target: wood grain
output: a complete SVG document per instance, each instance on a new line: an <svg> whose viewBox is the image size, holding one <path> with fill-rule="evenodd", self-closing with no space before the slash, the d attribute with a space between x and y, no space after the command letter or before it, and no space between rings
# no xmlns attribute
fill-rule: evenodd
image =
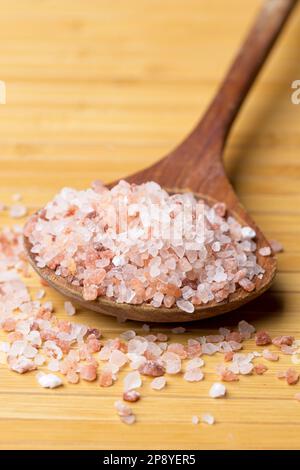
<svg viewBox="0 0 300 470"><path fill-rule="evenodd" d="M114 0L96 0L88 3L81 0L27 0L1 1L0 54L1 78L7 84L7 104L0 107L0 200L10 204L12 193L21 192L28 207L33 211L46 202L63 185L85 188L94 177L112 181L154 163L186 135L210 101L223 74L259 7L260 0L249 2L214 0L199 2L195 0ZM293 396L300 386L288 387L275 378L276 371L290 365L290 358L286 356L263 377L243 377L238 384L229 384L228 400L212 400L206 397L209 386L217 377L214 372L218 358L208 359L205 369L207 380L200 384L185 384L181 378L172 378L167 389L161 393L151 391L148 380L144 388L144 398L135 407L138 418L137 425L129 428L120 423L113 410L113 402L121 393L122 379L111 389L103 390L92 384L64 387L60 390L46 391L36 387L34 375L16 376L0 364L0 448L126 448L300 448L300 409ZM261 298L226 316L188 326L188 333L185 337L208 333L224 324L235 325L242 317L275 334L286 332L300 337L300 297L299 126L300 107L291 104L291 82L299 78L299 9L297 9L248 99L231 134L225 156L226 168L237 193L267 237L279 239L285 245L285 252L279 256L279 272L272 289ZM107 339L125 328L113 319L79 309L76 321L89 323L102 329ZM191 415L211 411L217 419L216 426L191 426ZM64 317L62 296L47 288L47 298L52 298L59 317ZM29 281L33 293L39 288L38 280L33 274ZM1 214L1 226L11 222L5 214ZM139 329L140 325L130 322L126 326Z"/></svg>

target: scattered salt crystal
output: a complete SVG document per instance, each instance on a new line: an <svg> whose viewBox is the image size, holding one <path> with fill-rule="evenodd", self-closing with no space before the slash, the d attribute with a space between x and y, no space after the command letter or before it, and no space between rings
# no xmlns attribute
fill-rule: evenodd
<svg viewBox="0 0 300 470"><path fill-rule="evenodd" d="M16 204L11 206L9 211L10 217L15 218L20 218L25 216L27 212L27 208L23 205L19 204Z"/></svg>
<svg viewBox="0 0 300 470"><path fill-rule="evenodd" d="M187 362L186 366L186 370L189 370L204 366L204 361L200 358L196 357Z"/></svg>
<svg viewBox="0 0 300 470"><path fill-rule="evenodd" d="M211 387L209 391L209 396L212 398L217 398L225 396L226 392L226 388L223 384L219 383L214 383Z"/></svg>
<svg viewBox="0 0 300 470"><path fill-rule="evenodd" d="M245 239L250 238L254 238L256 236L256 232L252 228L248 226L245 226L241 228L242 237Z"/></svg>
<svg viewBox="0 0 300 470"><path fill-rule="evenodd" d="M192 415L192 424L197 425L199 423L199 419L198 416L194 415L193 417Z"/></svg>
<svg viewBox="0 0 300 470"><path fill-rule="evenodd" d="M265 349L262 354L263 358L270 361L277 361L279 360L279 356L278 353L270 351L271 350Z"/></svg>
<svg viewBox="0 0 300 470"><path fill-rule="evenodd" d="M249 339L252 335L256 331L254 326L250 325L249 323L244 320L243 320L239 322L238 327L240 333L245 339Z"/></svg>
<svg viewBox="0 0 300 470"><path fill-rule="evenodd" d="M283 251L283 245L279 242L276 240L270 240L269 242L273 253L275 254Z"/></svg>
<svg viewBox="0 0 300 470"><path fill-rule="evenodd" d="M131 390L141 387L142 383L141 376L139 371L132 371L134 372L129 372L125 377L123 382L124 384L124 388L125 392Z"/></svg>
<svg viewBox="0 0 300 470"><path fill-rule="evenodd" d="M63 382L62 382L61 378L53 374L45 374L41 373L37 375L37 380L40 386L44 388L52 388L50 389L56 388L62 385Z"/></svg>
<svg viewBox="0 0 300 470"><path fill-rule="evenodd" d="M184 379L185 380L189 382L197 382L203 380L204 376L204 375L200 368L193 368L195 369L190 369L186 371L183 377Z"/></svg>
<svg viewBox="0 0 300 470"><path fill-rule="evenodd" d="M174 334L182 334L186 332L186 329L183 327L176 327L174 328L170 331Z"/></svg>
<svg viewBox="0 0 300 470"><path fill-rule="evenodd" d="M204 413L206 414L202 414L201 421L206 424L211 425L213 425L215 423L215 419L214 416L208 413Z"/></svg>
<svg viewBox="0 0 300 470"><path fill-rule="evenodd" d="M42 299L45 295L45 290L43 289L41 289L37 291L35 298L38 300Z"/></svg>
<svg viewBox="0 0 300 470"><path fill-rule="evenodd" d="M125 339L123 340L129 341L129 340L134 338L136 335L135 331L133 330L128 330L120 334L120 338Z"/></svg>
<svg viewBox="0 0 300 470"><path fill-rule="evenodd" d="M135 402L139 400L140 398L140 393L138 391L134 390L129 390L123 393L123 400L126 401L131 402Z"/></svg>
<svg viewBox="0 0 300 470"><path fill-rule="evenodd" d="M76 312L76 310L74 306L70 301L66 301L65 303L64 301L64 306L65 312L68 314L66 315L73 316Z"/></svg>
<svg viewBox="0 0 300 470"><path fill-rule="evenodd" d="M60 369L60 365L58 360L56 359L51 359L48 364L47 369L53 372L58 372Z"/></svg>
<svg viewBox="0 0 300 470"><path fill-rule="evenodd" d="M157 377L152 381L150 385L152 389L156 390L160 390L164 388L166 385L166 381L165 377Z"/></svg>

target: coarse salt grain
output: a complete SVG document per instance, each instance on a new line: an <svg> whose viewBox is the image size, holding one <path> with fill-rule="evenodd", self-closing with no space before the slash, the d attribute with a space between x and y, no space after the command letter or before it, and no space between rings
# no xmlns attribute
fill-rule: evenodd
<svg viewBox="0 0 300 470"><path fill-rule="evenodd" d="M202 423L209 424L207 425L212 425L215 423L215 419L214 416L209 413L203 413L201 419Z"/></svg>
<svg viewBox="0 0 300 470"><path fill-rule="evenodd" d="M41 373L37 374L37 380L40 386L44 388L52 388L50 389L56 388L62 385L63 382L62 382L61 378L54 374L48 374Z"/></svg>
<svg viewBox="0 0 300 470"><path fill-rule="evenodd" d="M67 314L67 315L71 316L75 315L76 311L76 310L74 306L70 301L66 301L65 303L64 301L64 307L65 311Z"/></svg>
<svg viewBox="0 0 300 470"><path fill-rule="evenodd" d="M153 380L152 381L150 385L153 390L162 390L166 385L166 378L164 377L158 377Z"/></svg>
<svg viewBox="0 0 300 470"><path fill-rule="evenodd" d="M225 396L226 392L226 388L223 384L219 383L214 383L211 387L209 391L209 396L212 398L217 398Z"/></svg>

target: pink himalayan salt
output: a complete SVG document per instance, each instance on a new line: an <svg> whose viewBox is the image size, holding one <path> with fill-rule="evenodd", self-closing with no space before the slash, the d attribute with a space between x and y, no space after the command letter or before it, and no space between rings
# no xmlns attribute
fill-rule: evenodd
<svg viewBox="0 0 300 470"><path fill-rule="evenodd" d="M200 368L194 368L186 371L183 377L184 379L185 380L189 382L197 382L203 380L204 376L204 375Z"/></svg>
<svg viewBox="0 0 300 470"><path fill-rule="evenodd" d="M112 386L114 381L113 376L113 374L111 368L105 367L104 367L100 373L99 380L99 386L102 387L107 387Z"/></svg>
<svg viewBox="0 0 300 470"><path fill-rule="evenodd" d="M232 216L226 217L226 209L222 202L210 208L190 194L180 194L170 195L153 181L140 185L131 185L122 181L111 190L99 185L84 192L65 188L37 214L30 218L25 228L25 234L29 239L39 267L47 266L60 276L71 279L74 285L81 286L85 300L93 300L100 296L105 296L120 303L140 304L146 302L158 308L162 305L171 308L175 303L184 312L193 313L195 305L223 301L240 286L249 292L256 287L252 280L257 276L263 276L264 270L257 264L255 252L256 246L252 240L256 232L250 227L242 227ZM190 211L193 220L197 222L200 207L203 214L203 241L199 237L199 232L193 224L185 226L184 238L175 225L186 210ZM123 213L115 213L121 199L127 201ZM159 218L151 209L159 206ZM158 230L149 230L158 224ZM120 225L123 230L121 238L119 230ZM169 237L161 236L169 232ZM242 271L244 276L236 275Z"/></svg>
<svg viewBox="0 0 300 470"><path fill-rule="evenodd" d="M227 382L238 381L239 379L238 375L233 372L227 368L224 368L221 373L221 380Z"/></svg>
<svg viewBox="0 0 300 470"><path fill-rule="evenodd" d="M164 375L166 371L165 367L156 361L147 361L139 367L139 372L143 375L155 377L158 377Z"/></svg>
<svg viewBox="0 0 300 470"><path fill-rule="evenodd" d="M155 377L157 378L153 379L150 385L153 390L159 390L163 389L166 385L166 378L164 377Z"/></svg>
<svg viewBox="0 0 300 470"><path fill-rule="evenodd" d="M270 336L267 332L263 331L258 331L256 334L255 339L256 345L260 346L263 345L268 345L272 343L272 340Z"/></svg>
<svg viewBox="0 0 300 470"><path fill-rule="evenodd" d="M273 361L277 361L279 360L279 356L278 353L270 351L271 350L265 349L264 348L262 355L266 360Z"/></svg>
<svg viewBox="0 0 300 470"><path fill-rule="evenodd" d="M283 335L282 335L274 338L273 338L272 342L275 346L280 347L283 345L292 346L293 343L295 339L293 336Z"/></svg>
<svg viewBox="0 0 300 470"><path fill-rule="evenodd" d="M266 366L263 364L259 363L254 366L254 370L256 374L261 375L262 375L268 370L267 366Z"/></svg>
<svg viewBox="0 0 300 470"><path fill-rule="evenodd" d="M66 301L65 303L64 301L64 307L65 311L67 314L67 315L71 316L75 315L76 311L76 310L74 306L70 301Z"/></svg>
<svg viewBox="0 0 300 470"><path fill-rule="evenodd" d="M17 372L21 374L25 373L29 371L35 370L37 367L33 361L23 356L21 356L17 358L15 357L8 357L8 362L9 366L12 371Z"/></svg>
<svg viewBox="0 0 300 470"><path fill-rule="evenodd" d="M283 353L288 355L292 355L296 352L297 348L294 348L294 347L283 344L280 348L281 352L283 352Z"/></svg>
<svg viewBox="0 0 300 470"><path fill-rule="evenodd" d="M92 381L96 380L97 376L97 367L93 364L88 364L80 366L79 372L80 374L80 378L87 381Z"/></svg>
<svg viewBox="0 0 300 470"><path fill-rule="evenodd" d="M187 353L184 345L183 345L179 343L172 343L168 346L167 350L168 352L172 352L178 355L181 359L185 359L187 357Z"/></svg>
<svg viewBox="0 0 300 470"><path fill-rule="evenodd" d="M138 391L134 390L129 390L123 393L123 400L129 402L135 402L139 400L140 398L140 393Z"/></svg>
<svg viewBox="0 0 300 470"><path fill-rule="evenodd" d="M181 370L181 361L180 357L176 354L172 352L166 352L161 356L161 360L162 360L168 374L176 374L180 372Z"/></svg>
<svg viewBox="0 0 300 470"><path fill-rule="evenodd" d="M272 252L275 254L283 251L283 245L279 242L276 240L271 240L269 241L271 248Z"/></svg>
<svg viewBox="0 0 300 470"><path fill-rule="evenodd" d="M247 322L244 320L243 320L239 322L238 327L240 333L244 339L249 339L255 331L255 328Z"/></svg>
<svg viewBox="0 0 300 470"><path fill-rule="evenodd" d="M264 247L263 247L258 250L258 251L261 256L270 256L271 254L271 248L268 246Z"/></svg>
<svg viewBox="0 0 300 470"><path fill-rule="evenodd" d="M286 372L286 380L289 385L293 385L298 383L299 379L299 373L293 368L288 368Z"/></svg>

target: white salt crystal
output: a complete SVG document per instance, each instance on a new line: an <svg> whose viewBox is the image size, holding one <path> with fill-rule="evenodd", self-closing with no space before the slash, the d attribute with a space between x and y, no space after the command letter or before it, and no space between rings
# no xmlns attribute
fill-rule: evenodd
<svg viewBox="0 0 300 470"><path fill-rule="evenodd" d="M39 289L41 290L38 290L35 296L36 299L38 300L42 299L45 295L45 290L43 289Z"/></svg>
<svg viewBox="0 0 300 470"><path fill-rule="evenodd" d="M207 424L212 425L215 423L215 419L214 416L208 413L204 413L206 414L203 414L201 418L202 422Z"/></svg>
<svg viewBox="0 0 300 470"><path fill-rule="evenodd" d="M192 424L197 425L199 423L199 419L198 416L194 415L193 417L192 415Z"/></svg>
<svg viewBox="0 0 300 470"><path fill-rule="evenodd" d="M262 256L267 256L271 255L271 248L268 246L264 247L263 247L258 250L259 254Z"/></svg>
<svg viewBox="0 0 300 470"><path fill-rule="evenodd" d="M196 357L188 361L186 365L186 370L189 370L204 366L204 361L200 358Z"/></svg>
<svg viewBox="0 0 300 470"><path fill-rule="evenodd" d="M124 390L125 392L131 390L141 387L142 383L141 376L139 372L137 371L132 371L134 372L129 372L125 377L123 382L124 384Z"/></svg>
<svg viewBox="0 0 300 470"><path fill-rule="evenodd" d="M166 385L166 378L162 376L161 377L157 377L153 380L152 381L150 385L153 390L159 390L163 389Z"/></svg>
<svg viewBox="0 0 300 470"><path fill-rule="evenodd" d="M256 232L250 227L249 226L245 226L241 228L242 237L243 237L244 239L253 238L256 236Z"/></svg>
<svg viewBox="0 0 300 470"><path fill-rule="evenodd" d="M189 301L185 300L181 299L183 300L178 300L176 303L177 307L185 312L189 313L193 313L195 309L194 305Z"/></svg>
<svg viewBox="0 0 300 470"><path fill-rule="evenodd" d="M56 359L51 359L48 364L47 369L53 372L58 372L60 369L60 364L58 360Z"/></svg>
<svg viewBox="0 0 300 470"><path fill-rule="evenodd" d="M37 380L40 386L44 388L52 388L50 389L56 388L62 385L62 379L54 374L49 374L39 373L41 374L37 374Z"/></svg>
<svg viewBox="0 0 300 470"><path fill-rule="evenodd" d="M15 218L19 218L24 217L27 213L27 208L23 205L20 204L16 204L11 206L9 211L10 217Z"/></svg>
<svg viewBox="0 0 300 470"><path fill-rule="evenodd" d="M129 340L134 338L136 336L136 332L133 330L128 330L120 334L120 338L125 339L123 340L129 341Z"/></svg>
<svg viewBox="0 0 300 470"><path fill-rule="evenodd" d="M190 369L186 371L183 378L185 380L189 382L197 382L203 380L204 376L203 372L199 369L201 368L193 368L195 369Z"/></svg>
<svg viewBox="0 0 300 470"><path fill-rule="evenodd" d="M216 381L211 387L209 391L209 396L212 398L218 398L224 396L226 393L226 387L221 383L217 383Z"/></svg>
<svg viewBox="0 0 300 470"><path fill-rule="evenodd" d="M67 315L72 316L76 313L76 310L74 306L70 301L66 301L65 303L64 301L64 309L67 314Z"/></svg>

